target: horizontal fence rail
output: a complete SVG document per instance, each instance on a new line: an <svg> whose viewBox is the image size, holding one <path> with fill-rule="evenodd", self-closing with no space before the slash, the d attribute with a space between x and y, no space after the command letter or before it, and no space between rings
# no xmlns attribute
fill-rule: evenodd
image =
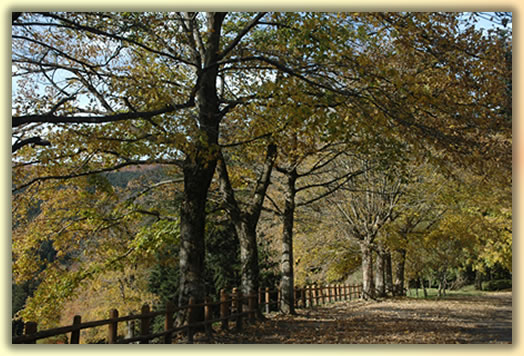
<svg viewBox="0 0 524 356"><path fill-rule="evenodd" d="M256 320L257 313L269 313L274 310L280 310L281 294L279 289L260 288L257 294L243 295L239 289L234 288L230 294L221 289L219 301L213 301L208 297L201 303L196 303L194 299L190 297L188 305L180 307L168 303L164 310L152 311L147 304L142 307L140 314L132 314L121 317L116 309L109 310L109 319L83 322L80 315L74 316L72 325L45 330L38 331L37 322L26 322L24 326L24 334L12 339L12 344L35 344L38 340L70 334L68 340L70 344L80 344L80 331L97 327L107 327L107 336L104 343L111 344L148 343L155 338L160 343L172 344L174 336L182 334L187 337L187 343L193 343L194 334L198 331L203 331L210 337L214 325L219 327L223 330L241 330L244 320L252 322ZM301 288L295 287L294 294L294 308L306 308L334 302L351 300L361 298L363 285L333 284L331 285L309 285ZM125 337L119 336L119 323L139 321L139 335L133 335ZM164 330L160 332L152 333L151 328L154 319L163 316ZM179 314L185 319L181 326L175 326L175 318Z"/></svg>

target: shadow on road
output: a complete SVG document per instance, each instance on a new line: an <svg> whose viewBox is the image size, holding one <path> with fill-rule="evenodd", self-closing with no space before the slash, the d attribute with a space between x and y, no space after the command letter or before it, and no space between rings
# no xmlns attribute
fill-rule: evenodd
<svg viewBox="0 0 524 356"><path fill-rule="evenodd" d="M430 300L403 298L387 299L379 302L363 301L340 302L325 306L298 310L297 315L287 316L276 314L270 315L267 320L246 326L242 331L233 333L217 332L212 339L204 342L218 343L265 344L280 344L284 343L301 344L313 343L320 344L442 344L468 343L475 344L498 343L512 343L512 292L500 292L498 293L486 293L479 296L455 296L439 300Z"/></svg>

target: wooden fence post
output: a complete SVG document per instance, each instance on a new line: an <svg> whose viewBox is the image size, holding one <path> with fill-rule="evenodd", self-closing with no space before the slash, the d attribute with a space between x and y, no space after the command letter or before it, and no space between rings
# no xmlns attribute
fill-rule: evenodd
<svg viewBox="0 0 524 356"><path fill-rule="evenodd" d="M307 301L308 297L307 293L310 292L311 288L310 286L306 286L301 289L301 291L302 307L305 308L307 307Z"/></svg>
<svg viewBox="0 0 524 356"><path fill-rule="evenodd" d="M108 324L108 344L115 344L117 339L118 327L118 323L119 322L115 321ZM114 309L111 309L109 315L110 313L110 319L114 319L118 318L119 314L118 315L118 310Z"/></svg>
<svg viewBox="0 0 524 356"><path fill-rule="evenodd" d="M170 330L173 326L173 322L174 320L173 316L174 312L174 306L172 302L168 302L166 305L166 310L165 321L164 330L166 331ZM169 332L164 336L164 343L167 344L172 344L172 334L173 333Z"/></svg>
<svg viewBox="0 0 524 356"><path fill-rule="evenodd" d="M267 286L265 289L265 311L267 315L270 311L270 294L269 289Z"/></svg>
<svg viewBox="0 0 524 356"><path fill-rule="evenodd" d="M71 331L70 344L79 344L80 336L80 329ZM81 324L81 316L79 315L75 315L73 319L73 326L77 326L77 325Z"/></svg>
<svg viewBox="0 0 524 356"><path fill-rule="evenodd" d="M212 326L209 322L212 318L211 300L210 297L205 297L204 302L204 325L206 336L209 337L211 336L211 330Z"/></svg>
<svg viewBox="0 0 524 356"><path fill-rule="evenodd" d="M262 308L262 307L264 303L263 298L264 300L264 295L263 288L259 287L258 294L258 311L256 312L261 312Z"/></svg>
<svg viewBox="0 0 524 356"><path fill-rule="evenodd" d="M236 312L238 315L236 328L237 330L241 330L242 329L243 319L243 307L244 303L243 298L243 294L241 290L237 288L237 294L236 292L237 298L237 305Z"/></svg>
<svg viewBox="0 0 524 356"><path fill-rule="evenodd" d="M151 319L150 317L144 316L150 312L150 309L148 304L144 304L141 309L141 313L142 315L141 319L140 332L141 336L144 336L149 334L150 325ZM140 344L148 344L150 340L146 340L144 339L139 341Z"/></svg>
<svg viewBox="0 0 524 356"><path fill-rule="evenodd" d="M222 324L221 326L222 330L228 330L229 326L229 317L230 313L231 301L228 297L224 289L220 289L220 317L222 320Z"/></svg>
<svg viewBox="0 0 524 356"><path fill-rule="evenodd" d="M246 297L248 297L248 311L249 319L252 323L255 320L256 316L256 298L255 300L256 296L255 294L250 294Z"/></svg>
<svg viewBox="0 0 524 356"><path fill-rule="evenodd" d="M26 322L25 324L25 328L24 335L29 336L35 334L37 331L37 323L35 322ZM32 340L34 341L29 341L25 343L29 344L36 344L36 340Z"/></svg>
<svg viewBox="0 0 524 356"><path fill-rule="evenodd" d="M194 297L190 297L189 300L188 309L187 314L188 312L187 325L187 340L188 344L193 344L193 329L192 325L194 321L195 317L195 313L196 311L194 306L195 302L195 301Z"/></svg>
<svg viewBox="0 0 524 356"><path fill-rule="evenodd" d="M233 311L236 315L236 324L235 326L237 331L241 330L242 328L242 295L241 291L237 288L233 288L232 293L232 307Z"/></svg>

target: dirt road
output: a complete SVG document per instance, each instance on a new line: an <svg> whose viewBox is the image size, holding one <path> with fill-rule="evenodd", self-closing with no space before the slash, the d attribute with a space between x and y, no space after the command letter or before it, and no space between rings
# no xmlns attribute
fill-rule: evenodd
<svg viewBox="0 0 524 356"><path fill-rule="evenodd" d="M297 344L310 343L331 344L335 343L350 344L443 344L466 343L480 344L489 343L512 343L512 292L492 292L476 296L459 296L438 300L430 300L403 298L387 299L383 301L362 301L340 302L325 306L306 309L298 309L295 316L270 315L266 321L245 326L242 332L227 333L219 332L215 333L212 340L201 340L206 343L256 343L271 344L292 343Z"/></svg>

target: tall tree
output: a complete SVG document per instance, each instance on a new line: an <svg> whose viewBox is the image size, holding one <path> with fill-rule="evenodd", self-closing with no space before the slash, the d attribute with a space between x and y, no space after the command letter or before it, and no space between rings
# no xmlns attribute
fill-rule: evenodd
<svg viewBox="0 0 524 356"><path fill-rule="evenodd" d="M244 209L236 199L234 188L231 183L224 157L219 158L218 168L218 172L220 183L220 189L224 197L225 204L232 222L233 223L240 242L241 282L241 286L242 292L246 295L257 294L259 289L259 272L258 257L257 238L256 231L263 204L277 152L275 144L270 144L267 149L267 153L260 176L259 176L248 201L243 203Z"/></svg>
<svg viewBox="0 0 524 356"><path fill-rule="evenodd" d="M180 207L180 250L181 290L179 302L184 304L190 295L200 300L206 291L202 283L204 247L205 205L209 186L216 166L221 124L239 106L246 105L249 110L258 109L256 105L266 105L272 91L264 86L275 82L275 74L279 73L296 79L317 90L329 88L337 80L318 75L313 65L328 48L314 45L326 40L303 35L300 31L306 18L308 29L321 21L327 24L331 16L310 14L188 13L124 13L26 13L13 20L13 63L18 80L12 118L15 158L20 168L14 175L14 190L19 191L36 183L67 179L113 170L132 165L159 163L179 165L184 177L183 197ZM295 44L303 40L310 55L285 50L285 43L294 37ZM264 30L254 31L256 26Z"/></svg>
<svg viewBox="0 0 524 356"><path fill-rule="evenodd" d="M390 220L402 193L404 177L400 170L395 167L374 166L373 162L365 158L356 163L365 173L346 184L331 201L333 205L338 211L345 224L348 231L348 235L357 240L360 245L362 258L363 294L365 298L375 298L375 287L373 275L373 252L376 247L376 239L383 226Z"/></svg>

